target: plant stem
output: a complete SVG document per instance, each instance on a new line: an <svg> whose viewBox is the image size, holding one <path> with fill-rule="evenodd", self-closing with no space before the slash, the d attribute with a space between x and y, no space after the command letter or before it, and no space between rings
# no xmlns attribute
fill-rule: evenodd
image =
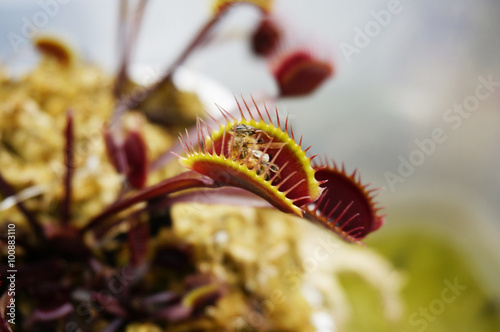
<svg viewBox="0 0 500 332"><path fill-rule="evenodd" d="M147 0L141 0L137 6L137 9L135 10L131 28L130 29L129 36L127 36L126 20L128 4L128 0L124 0L120 2L119 24L118 28L119 34L119 40L118 42L120 51L122 54L121 62L118 74L115 83L113 91L115 98L119 98L128 77L128 64L129 64L133 46L135 45L142 23L147 2Z"/></svg>
<svg viewBox="0 0 500 332"><path fill-rule="evenodd" d="M126 104L126 107L118 107L115 111L115 113L119 111L123 112L128 109L135 108L155 92L163 84L171 79L175 71L188 57L206 38L212 29L220 20L224 16L223 14L227 11L220 11L209 19L201 29L192 41L188 45L186 48L171 65L160 80L151 86L146 88L138 93L123 97L120 104ZM121 116L121 114L115 114L114 118Z"/></svg>
<svg viewBox="0 0 500 332"><path fill-rule="evenodd" d="M74 134L73 119L73 115L70 110L67 114L67 121L66 128L64 133L66 142L65 153L65 165L66 171L64 179L64 187L65 191L64 196L62 207L62 212L61 221L62 225L67 225L70 220L70 215L72 195L72 179L75 165L74 164Z"/></svg>
<svg viewBox="0 0 500 332"><path fill-rule="evenodd" d="M101 221L138 203L146 201L152 198L177 192L182 190L203 187L210 188L214 188L218 186L213 180L198 173L193 171L189 171L163 181L155 185L145 188L122 200L114 203L98 215L91 219L80 231L81 234L97 226Z"/></svg>

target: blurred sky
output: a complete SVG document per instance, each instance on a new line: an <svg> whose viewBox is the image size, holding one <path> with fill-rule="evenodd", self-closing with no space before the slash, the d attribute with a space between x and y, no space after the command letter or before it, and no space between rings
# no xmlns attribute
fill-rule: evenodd
<svg viewBox="0 0 500 332"><path fill-rule="evenodd" d="M332 57L336 68L335 77L312 96L304 99L286 100L278 102L280 111L289 114L297 132L304 135L305 145L313 144L312 152L326 154L338 162L345 162L347 169L359 168L365 180L385 189L380 195L380 200L387 208L389 227L406 222L403 211L421 219L422 224L431 224L466 244L486 275L500 272L491 262L500 261L500 147L500 2L495 0L465 1L401 0L389 18L376 28L376 18L391 9L391 1L329 0L277 0L275 14L291 33L291 41ZM110 71L117 67L118 57L116 38L117 16L117 1L48 0L42 1L3 0L0 4L0 57L6 65L14 66L30 56L26 46L12 46L12 34L22 35L27 24L40 23L34 33L56 32L68 38L76 47L84 59L98 63ZM236 95L264 93L272 95L276 88L264 62L253 57L245 40L258 17L257 12L249 8L241 8L230 14L219 28L212 46L207 47L190 58L186 66L218 81ZM133 60L137 63L150 65L156 72L166 67L210 15L210 1L202 0L170 1L151 0ZM402 176L397 171L403 161L421 155L416 140L427 143L435 130L441 131L443 139L409 175ZM478 100L477 108L472 112L452 113L449 109L471 101ZM356 34L369 28L373 28L368 42L356 44ZM478 86L484 85L484 80L494 82L480 89L489 95L480 100L476 97ZM405 182L389 182L387 172L400 176ZM344 50L348 43L358 51L347 57ZM50 13L45 23L39 12ZM490 252L493 256L483 256L484 251Z"/></svg>

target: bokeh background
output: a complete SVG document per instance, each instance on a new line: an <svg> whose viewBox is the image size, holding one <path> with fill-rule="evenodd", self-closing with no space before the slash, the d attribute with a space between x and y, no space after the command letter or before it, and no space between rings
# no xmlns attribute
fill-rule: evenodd
<svg viewBox="0 0 500 332"><path fill-rule="evenodd" d="M401 324L393 329L400 331L500 331L500 323L500 98L500 2L493 0L422 1L298 0L277 0L274 15L288 30L292 42L331 58L335 67L335 76L310 97L277 101L281 113L289 115L296 131L304 135L305 145L313 144L312 153L324 153L350 170L359 169L363 180L383 189L377 198L387 213L386 226L366 240L367 245L389 258L397 269L407 274L408 282L402 293L407 299L407 307ZM117 35L118 1L34 1L5 0L0 3L0 60L14 71L21 72L32 59L32 49L25 43L12 45L12 33L23 36L26 22L36 22L36 14L44 10L53 13L46 22L42 20L32 33L56 33L70 41L86 61L95 62L111 73L118 65ZM248 38L259 17L258 12L249 7L235 10L223 22L209 45L189 58L185 67L214 79L235 95L263 94L272 96L277 89L265 62L251 55ZM210 0L169 1L150 0L133 58L133 64L146 66L158 75L171 62L210 15ZM468 289L443 308L429 308L440 314L419 323L410 319L421 308L428 308L440 298L446 282L457 279ZM428 142L436 128L446 136L430 154L423 154L417 142ZM487 96L479 100L476 91L484 80L493 82ZM403 175L399 174L403 160L409 161L412 155L419 163ZM390 8L398 8L377 30L376 17ZM455 114L453 110L476 98L478 103L473 110ZM371 28L371 36L360 45L359 32ZM354 322L353 331L374 331L369 327ZM346 53L347 47L357 47L354 53ZM214 97L213 102L225 103Z"/></svg>

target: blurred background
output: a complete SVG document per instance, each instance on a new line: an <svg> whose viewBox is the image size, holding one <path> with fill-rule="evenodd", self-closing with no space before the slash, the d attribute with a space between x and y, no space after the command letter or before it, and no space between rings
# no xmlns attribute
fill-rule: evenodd
<svg viewBox="0 0 500 332"><path fill-rule="evenodd" d="M387 215L385 226L366 240L367 247L382 253L407 277L403 291L406 307L400 323L394 331L500 331L500 325L500 101L500 2L493 0L423 1L295 0L276 0L274 14L290 33L292 42L332 59L335 67L334 77L308 98L278 100L277 104L281 114L288 114L297 132L304 135L304 146L313 145L312 154L325 154L351 171L358 167L363 180L383 189L377 198ZM37 1L4 0L0 4L0 58L3 64L20 73L32 57L24 34L54 33L68 39L84 60L98 64L111 73L117 69L118 60L117 39L118 1L43 0ZM256 9L243 6L230 13L219 27L210 44L189 58L185 67L211 78L235 95L275 95L276 86L265 62L251 54L248 39L259 19ZM146 65L158 74L171 63L211 14L209 0L169 1L150 0L132 61L135 65ZM467 287L449 303L441 299L449 281ZM352 331L374 331L375 323L353 322ZM224 103L215 96L213 102Z"/></svg>

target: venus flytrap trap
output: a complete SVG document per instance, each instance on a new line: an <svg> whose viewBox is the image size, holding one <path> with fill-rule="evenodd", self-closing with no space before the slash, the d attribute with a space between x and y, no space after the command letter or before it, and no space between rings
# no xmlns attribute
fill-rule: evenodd
<svg viewBox="0 0 500 332"><path fill-rule="evenodd" d="M283 33L280 28L276 23L272 16L266 14L261 20L256 28L253 33L251 43L252 51L258 56L268 56L274 53L279 46L281 41L282 33Z"/></svg>
<svg viewBox="0 0 500 332"><path fill-rule="evenodd" d="M352 174L348 174L345 170L344 165L340 168L333 162L327 161L315 164L314 167L316 171L315 176L318 180L322 181L322 186L324 190L320 198L308 206L306 210L305 218L321 225L334 232L344 239L351 242L358 242L370 233L376 230L382 226L384 222L383 215L379 214L380 209L373 200L376 189L368 189L368 185L363 185L360 181L360 177L356 170Z"/></svg>
<svg viewBox="0 0 500 332"><path fill-rule="evenodd" d="M264 116L255 103L255 115L250 109L244 100L246 118L242 108L238 103L241 118L227 117L227 123L219 125L219 130L211 130L203 121L199 120L198 140L199 145L198 150L188 138L182 139L186 148L186 156L179 159L184 166L210 177L218 184L234 186L250 191L265 199L279 210L296 214L302 216L301 206L312 202L318 198L321 192L319 184L314 177L314 172L305 151L295 142L292 127L288 128L288 118L282 130L279 115L275 118L276 125L272 122L270 114L266 108L265 113L269 121L264 121ZM290 129L291 137L287 134Z"/></svg>
<svg viewBox="0 0 500 332"><path fill-rule="evenodd" d="M5 167L0 170L0 195L3 200L14 200L14 207L1 212L2 223L16 222L19 251L17 279L20 325L10 326L0 314L0 331L52 331L81 329L87 331L127 331L134 326L181 331L234 330L244 325L253 331L311 331L311 309L299 287L292 289L278 279L291 271L303 273L297 248L300 235L296 230L297 216L324 227L348 242L358 242L383 224L383 218L373 200L373 192L361 184L356 172L350 175L333 163L313 161L292 128L289 118L253 99L241 99L234 110L220 108L220 116L209 119L199 116L195 125L179 135L178 145L170 143L177 135L171 131L184 122L155 126L148 112L153 100L167 100L163 88L172 84L172 75L194 50L207 41L207 36L222 17L241 4L254 5L265 19L254 36L255 51L264 55L278 88L277 98L305 96L315 92L334 72L332 63L303 48L285 48L286 31L275 27L271 15L272 1L214 1L212 16L158 82L150 86L140 86L140 94L129 93L128 64L147 1L142 1L123 50L119 72L113 82L95 73L81 81L76 80L91 70L64 44L53 38L39 37L34 43L43 56L38 68L21 81L4 79L6 106L0 109L0 159ZM21 120L40 113L50 130L43 132ZM87 149L76 148L87 138L82 132L100 132L101 143L87 144ZM46 178L47 163L62 164L61 179ZM18 194L31 186L47 188L36 197L23 198ZM37 157L24 153L27 143L47 152ZM284 297L269 309L269 294L275 289ZM0 300L2 312L10 298L5 291ZM27 181L21 176L15 176L18 170L35 175ZM60 78L69 72L76 77L71 84ZM178 157L176 166L163 157L172 154ZM4 274L8 266L1 263L0 274ZM10 121L17 131L1 124ZM189 208L189 213L179 214L181 207ZM260 316L258 324L250 318ZM172 112L167 105L162 112ZM235 212L230 205L240 206ZM175 170L181 164L184 171Z"/></svg>

